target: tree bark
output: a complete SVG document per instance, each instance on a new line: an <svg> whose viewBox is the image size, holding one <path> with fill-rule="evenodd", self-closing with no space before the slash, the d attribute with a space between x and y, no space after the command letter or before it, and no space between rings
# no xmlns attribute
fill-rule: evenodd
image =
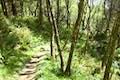
<svg viewBox="0 0 120 80"><path fill-rule="evenodd" d="M76 46L77 38L78 38L79 30L81 24L83 12L84 4L84 0L79 0L78 9L78 17L75 24L72 35L71 46L69 56L67 63L67 65L66 69L64 73L66 74L64 75L70 75L71 73L71 68L70 70L71 66L72 58L75 46Z"/></svg>
<svg viewBox="0 0 120 80"><path fill-rule="evenodd" d="M15 4L15 0L11 0L12 10L13 16L17 16L17 12Z"/></svg>
<svg viewBox="0 0 120 80"><path fill-rule="evenodd" d="M90 45L89 42L90 33L91 29L90 26L90 22L91 16L92 8L89 4L89 0L87 1L87 5L89 9L89 13L86 23L87 23L86 26L86 30L87 32L86 37L87 37L84 48L82 49L84 50L83 54L84 54L88 53L89 45ZM92 2L91 1L91 3L92 3Z"/></svg>
<svg viewBox="0 0 120 80"><path fill-rule="evenodd" d="M111 0L110 5L111 5L109 9L109 12L110 13L106 14L104 9L104 11L105 17L107 18L107 22L106 31L105 29L106 36L108 34L107 31L109 29L110 25L110 23L112 15L112 2ZM101 68L104 69L104 67L105 67L107 62L107 58L105 57L107 57L107 53L105 53L103 57ZM104 7L105 9L106 1L106 0L104 2ZM108 19L107 17L108 15Z"/></svg>
<svg viewBox="0 0 120 80"><path fill-rule="evenodd" d="M12 16L13 15L11 2L13 1L10 0L4 0L5 4L7 9L6 8L8 15L8 16Z"/></svg>
<svg viewBox="0 0 120 80"><path fill-rule="evenodd" d="M112 64L113 57L114 59L116 45L118 37L118 33L120 28L120 22L119 24L120 20L120 11L118 11L117 14L114 26L112 30L111 37L110 35L110 40L108 46L108 50L107 55L109 55L105 58L108 58L105 71L103 80L110 80L110 74L111 70L110 72Z"/></svg>
<svg viewBox="0 0 120 80"><path fill-rule="evenodd" d="M54 61L55 58L55 46L54 42L55 44L54 38L55 34L54 33L54 29L52 25L52 22L50 17L50 13L49 6L46 0L47 12L48 20L51 26L51 30L50 35L51 33L50 40L50 51L51 49L50 53L51 51L51 56Z"/></svg>
<svg viewBox="0 0 120 80"><path fill-rule="evenodd" d="M69 8L70 4L69 6L69 0L64 0L66 1L66 5L67 15L67 22L66 20L67 24L68 29L70 26L70 13Z"/></svg>
<svg viewBox="0 0 120 80"><path fill-rule="evenodd" d="M56 20L55 22L52 10L52 7L50 3L50 0L47 0L47 3L49 7L51 19L52 21L52 25L54 29L55 37L56 42L58 50L59 56L60 54L61 66L61 70L63 73L64 69L64 65L62 53L59 40L59 36L58 29L56 24Z"/></svg>
<svg viewBox="0 0 120 80"><path fill-rule="evenodd" d="M43 27L43 9L42 4L43 0L39 0L39 26L40 24L39 29Z"/></svg>
<svg viewBox="0 0 120 80"><path fill-rule="evenodd" d="M59 22L60 10L60 0L57 0L57 4L56 2L57 8L57 14L56 23L58 29L59 27Z"/></svg>
<svg viewBox="0 0 120 80"><path fill-rule="evenodd" d="M21 16L24 16L23 5L24 4L23 0L20 0L20 8L21 6L20 12Z"/></svg>
<svg viewBox="0 0 120 80"><path fill-rule="evenodd" d="M7 18L8 16L6 5L4 0L1 0L2 9L3 13Z"/></svg>

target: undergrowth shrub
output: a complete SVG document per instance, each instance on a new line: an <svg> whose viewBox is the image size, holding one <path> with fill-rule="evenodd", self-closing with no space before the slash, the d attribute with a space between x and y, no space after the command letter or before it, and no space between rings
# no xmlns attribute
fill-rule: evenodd
<svg viewBox="0 0 120 80"><path fill-rule="evenodd" d="M19 28L15 28L14 31L13 31L9 34L13 35L13 34L17 37L18 41L18 44L16 45L16 49L18 46L23 48L24 47L25 49L26 46L30 47L28 46L31 42L30 43L32 35L29 29L25 27L21 27ZM27 49L27 48L26 47L26 49Z"/></svg>
<svg viewBox="0 0 120 80"><path fill-rule="evenodd" d="M14 18L8 19L4 18L0 18L0 25L1 23L0 28L0 60L1 58L0 62L4 64L9 70L14 70L10 72L12 72L15 71L19 69L19 67L23 67L22 66L26 60L28 60L30 58L29 54L24 53L32 49L33 45L35 47L39 45L41 37L37 38L39 36L35 36L33 32L35 31L31 31L30 26L29 22L30 24L30 21L32 25L32 23L37 24L34 21L35 19L32 21L31 22L32 18L26 19L22 18L17 17L19 18ZM28 21L29 23L26 23L27 19ZM33 28L35 26L34 24Z"/></svg>

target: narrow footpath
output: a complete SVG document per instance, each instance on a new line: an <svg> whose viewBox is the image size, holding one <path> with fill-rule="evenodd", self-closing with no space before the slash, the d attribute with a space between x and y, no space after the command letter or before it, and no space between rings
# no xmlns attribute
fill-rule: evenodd
<svg viewBox="0 0 120 80"><path fill-rule="evenodd" d="M35 78L37 74L37 66L41 64L39 63L43 63L42 62L47 56L48 51L44 51L40 52L33 56L32 57L30 60L31 61L28 61L25 65L25 66L19 73L19 75L18 80L35 80Z"/></svg>

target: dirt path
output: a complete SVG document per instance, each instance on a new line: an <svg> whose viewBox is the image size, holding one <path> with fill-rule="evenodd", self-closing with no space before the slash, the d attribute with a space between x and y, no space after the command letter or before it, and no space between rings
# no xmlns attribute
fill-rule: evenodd
<svg viewBox="0 0 120 80"><path fill-rule="evenodd" d="M37 74L36 75L37 71L37 66L41 64L40 63L48 56L45 54L49 53L47 51L43 51L41 52L40 52L33 56L30 61L26 63L24 69L23 67L22 71L20 71L19 75L18 80L35 80L35 78Z"/></svg>

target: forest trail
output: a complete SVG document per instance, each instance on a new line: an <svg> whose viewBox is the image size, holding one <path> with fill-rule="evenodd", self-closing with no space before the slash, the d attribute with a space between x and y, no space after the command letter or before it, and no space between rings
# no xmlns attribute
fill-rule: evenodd
<svg viewBox="0 0 120 80"><path fill-rule="evenodd" d="M48 51L44 50L46 51L39 52L37 53L33 56L32 57L25 65L25 67L20 71L19 75L18 80L35 80L35 78L37 74L37 66L41 64L42 62L47 56Z"/></svg>

